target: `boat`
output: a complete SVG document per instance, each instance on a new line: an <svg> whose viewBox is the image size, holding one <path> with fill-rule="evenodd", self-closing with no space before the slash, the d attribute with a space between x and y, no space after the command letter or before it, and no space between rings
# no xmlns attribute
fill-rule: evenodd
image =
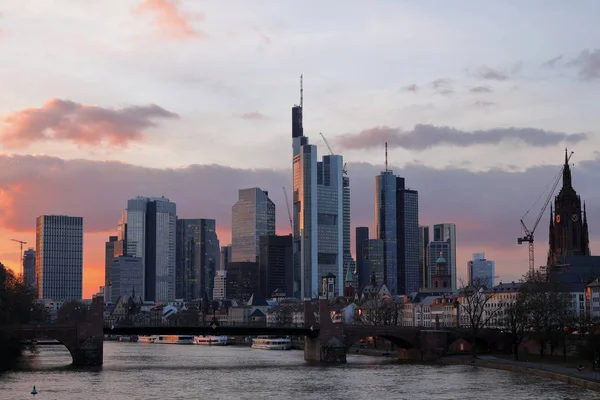
<svg viewBox="0 0 600 400"><path fill-rule="evenodd" d="M138 343L154 343L156 338L158 338L155 336L139 336L138 339Z"/></svg>
<svg viewBox="0 0 600 400"><path fill-rule="evenodd" d="M287 350L292 347L291 338L287 337L265 336L258 336L257 338L253 338L251 347L256 349L275 350Z"/></svg>
<svg viewBox="0 0 600 400"><path fill-rule="evenodd" d="M228 341L228 337L226 336L195 336L194 338L194 342L192 343L199 345L227 345Z"/></svg>
<svg viewBox="0 0 600 400"><path fill-rule="evenodd" d="M165 344L193 344L194 340L194 335L154 335L150 336L138 336L138 342L142 343Z"/></svg>

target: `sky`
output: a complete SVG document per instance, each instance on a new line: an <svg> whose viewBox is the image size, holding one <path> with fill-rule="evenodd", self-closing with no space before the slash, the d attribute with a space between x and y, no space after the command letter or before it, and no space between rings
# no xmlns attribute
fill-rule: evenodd
<svg viewBox="0 0 600 400"><path fill-rule="evenodd" d="M600 2L580 0L575 7L567 2L541 0L486 3L478 1L330 1L230 0L223 2L193 0L105 0L97 3L72 0L3 0L0 9L0 262L19 271L19 245L9 239L28 241L25 247L35 247L35 218L43 214L64 214L84 217L84 297L89 298L103 284L104 242L114 233L127 199L137 196L165 196L176 203L180 218L216 218L221 245L230 243L231 209L240 188L257 187L267 190L277 207L277 233L286 234L290 229L282 187L291 195L291 106L300 102L300 74L304 75L304 130L321 155L329 152L319 134L324 134L335 153L344 155L351 181L352 226L373 226L374 178L384 167L384 144L387 140L389 166L419 193L419 224L452 223L457 224L458 270L463 277L472 252L483 252L496 263L496 273L503 281L520 279L528 265L527 246L517 246L522 216L531 230L551 184L563 164L565 147L575 152L571 160L575 188L587 204L592 254L600 250L600 127L597 109L600 86ZM536 265L543 265L547 254L549 210L536 231Z"/></svg>

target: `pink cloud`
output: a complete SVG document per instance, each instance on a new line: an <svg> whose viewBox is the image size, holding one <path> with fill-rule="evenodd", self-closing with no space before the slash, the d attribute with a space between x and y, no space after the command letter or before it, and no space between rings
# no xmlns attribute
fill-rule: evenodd
<svg viewBox="0 0 600 400"><path fill-rule="evenodd" d="M150 12L154 13L154 24L164 36L175 38L201 38L202 34L191 26L191 16L182 12L178 7L180 3L176 0L144 0L133 10L136 12Z"/></svg>
<svg viewBox="0 0 600 400"><path fill-rule="evenodd" d="M45 102L41 108L27 108L13 112L1 118L0 140L9 148L23 148L33 143L50 140L65 141L86 145L96 145L104 143L110 146L124 146L133 141L141 141L144 137L144 129L155 126L153 119L160 118L178 118L177 114L168 111L156 105L138 106L132 106L120 109L113 109L90 105L86 105L67 100L53 98Z"/></svg>
<svg viewBox="0 0 600 400"><path fill-rule="evenodd" d="M240 118L248 120L261 120L268 119L268 117L256 111L247 113L241 115Z"/></svg>

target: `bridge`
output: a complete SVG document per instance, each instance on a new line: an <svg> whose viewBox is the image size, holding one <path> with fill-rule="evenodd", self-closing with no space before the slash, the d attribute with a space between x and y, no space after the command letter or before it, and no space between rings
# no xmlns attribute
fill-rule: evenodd
<svg viewBox="0 0 600 400"><path fill-rule="evenodd" d="M309 362L330 363L346 363L346 352L353 344L366 337L378 337L388 340L396 346L398 358L419 361L435 360L450 352L468 351L473 344L467 331L434 329L425 329L418 327L342 324L332 322L327 301L321 298L318 302L304 302L304 327L231 326L212 324L205 326L121 326L105 327L103 321L103 297L97 297L93 301L89 314L85 321L68 324L29 324L11 328L22 341L30 341L45 338L55 339L64 345L71 353L74 365L103 365L103 342L104 334L119 335L209 335L250 336L267 335L304 336L304 359ZM506 342L498 330L487 330L485 339L481 339L486 346L491 343Z"/></svg>

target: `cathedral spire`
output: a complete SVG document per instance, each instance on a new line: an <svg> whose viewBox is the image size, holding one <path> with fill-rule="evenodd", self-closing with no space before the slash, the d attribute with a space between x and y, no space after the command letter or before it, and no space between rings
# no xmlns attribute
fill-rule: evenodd
<svg viewBox="0 0 600 400"><path fill-rule="evenodd" d="M569 160L568 151L566 147L565 149L565 161L563 169L563 188L572 187L571 173L569 165Z"/></svg>

